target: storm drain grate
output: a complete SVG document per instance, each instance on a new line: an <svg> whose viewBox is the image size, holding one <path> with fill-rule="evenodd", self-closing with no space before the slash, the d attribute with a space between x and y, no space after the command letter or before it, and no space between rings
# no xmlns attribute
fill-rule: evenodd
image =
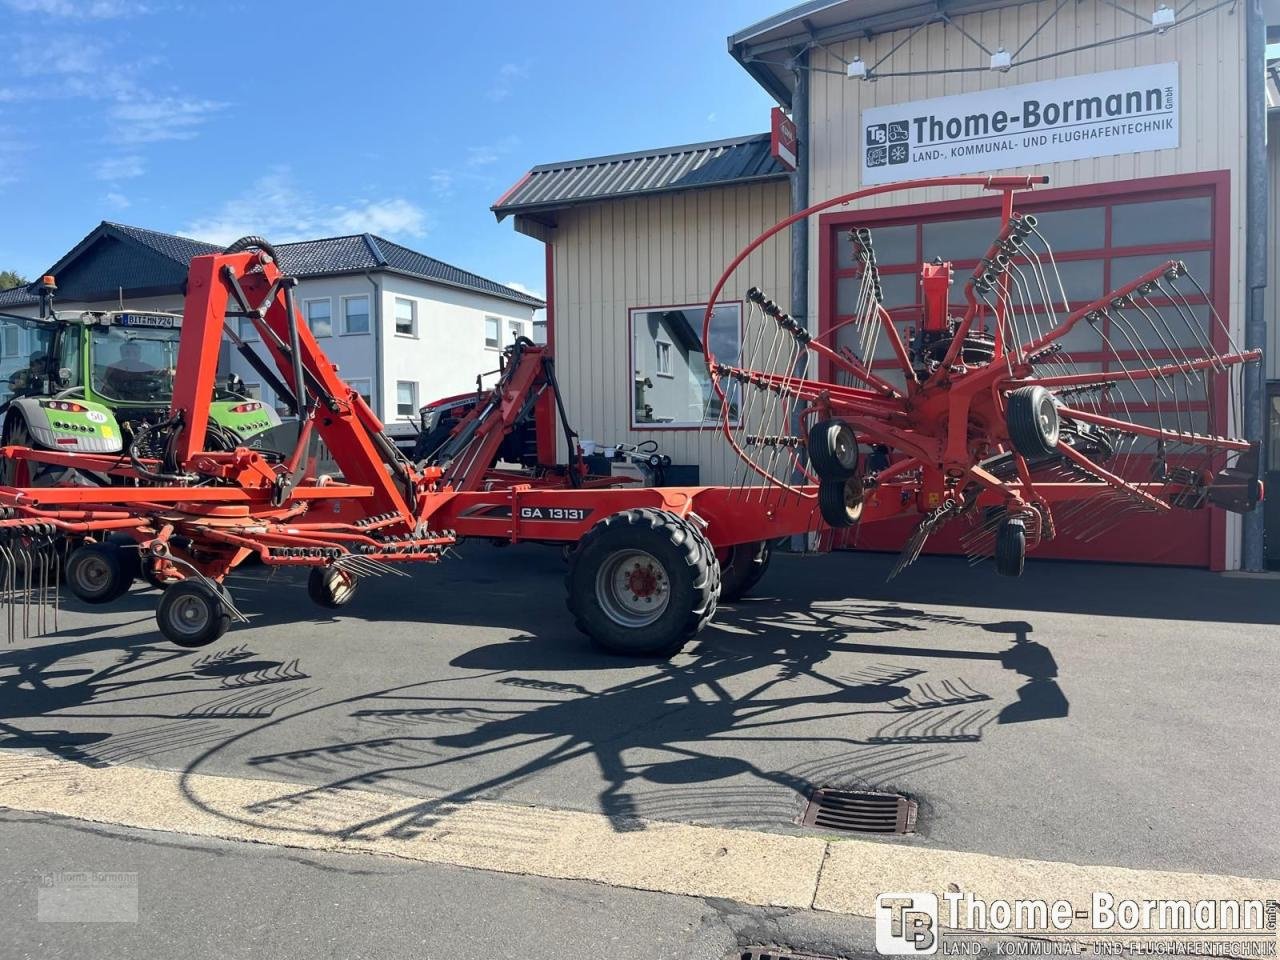
<svg viewBox="0 0 1280 960"><path fill-rule="evenodd" d="M759 947L750 947L733 956L739 960L838 960L838 958L829 956L794 952L775 948Z"/></svg>
<svg viewBox="0 0 1280 960"><path fill-rule="evenodd" d="M914 832L917 818L917 805L915 801L896 793L845 790L830 788L819 788L813 793L800 821L803 825L862 833L881 834L908 834Z"/></svg>

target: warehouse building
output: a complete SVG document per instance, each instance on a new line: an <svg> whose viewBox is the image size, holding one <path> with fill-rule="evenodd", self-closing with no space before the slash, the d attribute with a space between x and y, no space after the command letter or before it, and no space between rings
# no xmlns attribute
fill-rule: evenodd
<svg viewBox="0 0 1280 960"><path fill-rule="evenodd" d="M494 205L495 214L546 245L549 333L572 420L584 438L607 444L653 441L677 462L695 465L706 483L735 482L737 463L713 428L704 370L682 324L700 315L723 268L750 239L797 208L871 185L939 175L986 173L1045 174L1051 183L1018 200L1046 223L1073 300L1087 302L1168 258L1183 259L1206 286L1198 317L1216 310L1242 345L1251 315L1253 339L1276 339L1274 323L1260 338L1258 326L1276 312L1272 287L1262 304L1267 228L1266 96L1261 37L1245 50L1250 8L1236 3L1192 0L1174 9L1150 0L1133 8L1095 0L1023 2L963 0L931 5L890 0L812 0L728 37L729 52L795 122L796 135L757 136L535 166ZM727 336L737 330L743 292L754 283L816 331L829 329L846 317L857 281L844 239L853 225L873 228L890 312L909 319L919 297L916 278L921 260L942 253L963 274L985 251L998 227L998 198L971 188L919 189L871 199L809 219L808 229L783 233L749 257L722 298L715 317ZM1205 510L1129 519L1089 544L1064 539L1047 544L1036 555L1233 568L1262 541L1235 516ZM896 549L909 527L886 522L858 534L860 546ZM1280 433L1280 350L1267 343L1273 433ZM1272 128L1270 179L1280 176L1280 131ZM664 381L691 376L692 388L674 392ZM1280 458L1265 475L1280 491ZM1270 8L1252 22L1280 22ZM1279 266L1274 243L1269 252L1272 277ZM1240 424L1203 424L1221 433ZM955 546L939 535L930 548ZM1255 53L1256 77L1244 68Z"/></svg>

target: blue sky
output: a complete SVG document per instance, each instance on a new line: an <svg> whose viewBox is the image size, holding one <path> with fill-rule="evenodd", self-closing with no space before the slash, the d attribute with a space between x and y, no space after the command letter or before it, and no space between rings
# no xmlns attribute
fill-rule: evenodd
<svg viewBox="0 0 1280 960"><path fill-rule="evenodd" d="M6 41L0 54L0 267L36 276L104 218L221 242L252 232L280 241L370 230L501 282L543 293L542 245L495 221L488 206L533 164L766 131L771 101L726 53L726 36L787 6L786 0L600 2L411 2L400 0L281 2L208 2L204 0L0 0Z"/></svg>

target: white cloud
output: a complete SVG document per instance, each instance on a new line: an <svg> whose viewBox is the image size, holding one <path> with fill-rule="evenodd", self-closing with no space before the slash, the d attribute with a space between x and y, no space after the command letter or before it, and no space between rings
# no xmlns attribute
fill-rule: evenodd
<svg viewBox="0 0 1280 960"><path fill-rule="evenodd" d="M519 281L506 281L504 285L520 292L541 300L545 300L545 291L531 287Z"/></svg>
<svg viewBox="0 0 1280 960"><path fill-rule="evenodd" d="M143 158L137 155L120 156L104 158L95 165L94 174L96 179L106 181L117 181L139 177L145 173L145 164Z"/></svg>
<svg viewBox="0 0 1280 960"><path fill-rule="evenodd" d="M120 192L113 191L106 194L103 199L108 206L116 210L123 210L128 208L131 204L128 198Z"/></svg>
<svg viewBox="0 0 1280 960"><path fill-rule="evenodd" d="M227 105L212 100L165 97L154 98L147 95L136 95L119 99L108 113L118 143L139 144L176 140L189 140L197 136L200 127L215 113Z"/></svg>
<svg viewBox="0 0 1280 960"><path fill-rule="evenodd" d="M429 222L426 212L406 199L398 197L377 200L357 199L337 204L322 203L296 186L288 170L282 168L263 176L242 195L227 201L211 215L193 221L179 231L185 235L215 243L228 243L242 236L256 234L275 242L287 242L328 236L372 232L407 239L422 237L427 233Z"/></svg>
<svg viewBox="0 0 1280 960"><path fill-rule="evenodd" d="M441 198L450 198L453 194L454 178L453 174L446 170L437 170L428 176L428 182L433 192Z"/></svg>
<svg viewBox="0 0 1280 960"><path fill-rule="evenodd" d="M496 142L467 148L466 164L473 167L490 165L520 145L520 138L514 135L509 135Z"/></svg>
<svg viewBox="0 0 1280 960"><path fill-rule="evenodd" d="M4 6L20 14L35 14L46 17L93 20L110 19L144 13L147 9L143 4L129 0L3 0Z"/></svg>
<svg viewBox="0 0 1280 960"><path fill-rule="evenodd" d="M529 73L527 65L512 63L505 63L500 66L494 79L487 93L489 99L496 102L503 100L510 96L514 88L527 78Z"/></svg>

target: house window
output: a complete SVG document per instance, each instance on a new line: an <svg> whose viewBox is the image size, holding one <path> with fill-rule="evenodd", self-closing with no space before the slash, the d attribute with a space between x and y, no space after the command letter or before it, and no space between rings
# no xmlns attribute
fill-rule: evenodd
<svg viewBox="0 0 1280 960"><path fill-rule="evenodd" d="M671 352L672 344L664 340L655 340L656 354L656 371L659 376L669 377L673 377Z"/></svg>
<svg viewBox="0 0 1280 960"><path fill-rule="evenodd" d="M347 382L351 389L355 391L367 404L371 405L372 399L371 384L371 380L367 378L349 379Z"/></svg>
<svg viewBox="0 0 1280 960"><path fill-rule="evenodd" d="M3 338L0 347L0 355L6 358L18 357L21 351L21 330L16 326L7 323L3 328Z"/></svg>
<svg viewBox="0 0 1280 960"><path fill-rule="evenodd" d="M416 415L418 406L417 399L417 382L398 381L396 385L396 410L397 416L406 417L412 417Z"/></svg>
<svg viewBox="0 0 1280 960"><path fill-rule="evenodd" d="M332 324L331 301L329 298L315 300L309 300L305 302L306 319L312 334L317 337L332 336Z"/></svg>
<svg viewBox="0 0 1280 960"><path fill-rule="evenodd" d="M721 420L725 402L712 385L702 339L705 305L682 306L633 309L629 317L633 370L632 425L636 427L696 427ZM741 305L736 303L717 304L712 316L710 331L718 361L731 364L738 362L742 317ZM734 385L729 387L727 397L731 416L737 421L738 391Z"/></svg>
<svg viewBox="0 0 1280 960"><path fill-rule="evenodd" d="M514 321L509 321L509 331L512 344L519 338L526 335L524 325L521 321Z"/></svg>
<svg viewBox="0 0 1280 960"><path fill-rule="evenodd" d="M256 329L251 319L242 317L238 320L239 335L242 340L247 342L256 341L259 339Z"/></svg>
<svg viewBox="0 0 1280 960"><path fill-rule="evenodd" d="M370 329L369 304L369 296L343 297L343 335L369 334Z"/></svg>
<svg viewBox="0 0 1280 960"><path fill-rule="evenodd" d="M487 348L494 349L499 349L501 346L501 326L499 318L495 317L485 317L485 344Z"/></svg>
<svg viewBox="0 0 1280 960"><path fill-rule="evenodd" d="M417 335L416 301L401 298L395 298L395 334L412 337Z"/></svg>

